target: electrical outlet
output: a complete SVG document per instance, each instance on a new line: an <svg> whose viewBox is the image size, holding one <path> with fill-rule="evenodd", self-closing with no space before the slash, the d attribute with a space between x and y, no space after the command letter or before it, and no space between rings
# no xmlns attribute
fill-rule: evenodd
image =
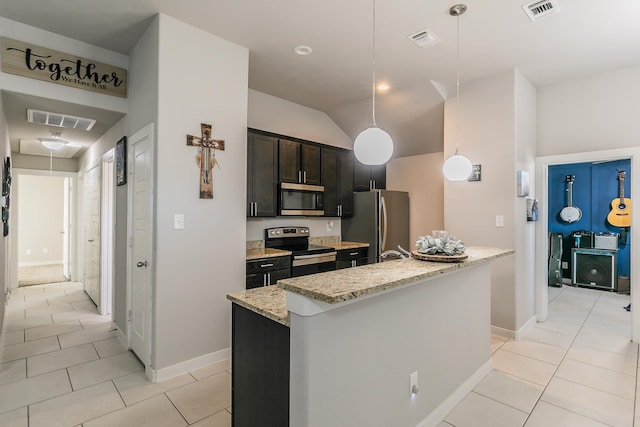
<svg viewBox="0 0 640 427"><path fill-rule="evenodd" d="M175 214L174 217L174 229L184 229L184 214Z"/></svg>
<svg viewBox="0 0 640 427"><path fill-rule="evenodd" d="M562 270L563 269L568 269L568 262L565 261L561 263Z"/></svg>
<svg viewBox="0 0 640 427"><path fill-rule="evenodd" d="M498 227L504 227L504 216L502 215L496 215L495 220L495 226Z"/></svg>
<svg viewBox="0 0 640 427"><path fill-rule="evenodd" d="M43 248L42 251L42 253L46 255L47 254L49 253L48 248Z"/></svg>
<svg viewBox="0 0 640 427"><path fill-rule="evenodd" d="M418 372L416 371L411 374L410 375L410 395L411 397L415 396L418 392L419 391L418 384Z"/></svg>
<svg viewBox="0 0 640 427"><path fill-rule="evenodd" d="M31 249L26 249L26 255L31 255L32 253Z"/></svg>

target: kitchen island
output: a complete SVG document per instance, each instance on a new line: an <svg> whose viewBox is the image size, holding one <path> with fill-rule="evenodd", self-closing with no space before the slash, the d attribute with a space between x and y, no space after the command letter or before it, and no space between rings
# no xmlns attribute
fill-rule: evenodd
<svg viewBox="0 0 640 427"><path fill-rule="evenodd" d="M491 369L490 351L490 308L491 260L512 254L513 250L471 247L467 249L468 259L460 263L437 263L406 259L282 280L277 285L227 295L233 303L233 426L240 427L247 425L313 427L338 426L435 426ZM417 372L419 392L411 394L410 375Z"/></svg>

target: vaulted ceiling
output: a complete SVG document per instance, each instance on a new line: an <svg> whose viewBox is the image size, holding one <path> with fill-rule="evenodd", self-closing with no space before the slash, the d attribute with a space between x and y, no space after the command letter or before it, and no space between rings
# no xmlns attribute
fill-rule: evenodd
<svg viewBox="0 0 640 427"><path fill-rule="evenodd" d="M322 1L292 0L113 0L102 2L80 0L0 0L1 16L125 54L129 53L155 14L161 12L245 47L250 51L249 88L326 112L352 139L371 122L372 28L373 0L326 0ZM462 91L465 83L516 68L538 87L621 68L640 63L640 3L636 0L589 1L551 0L555 13L533 23L524 11L525 0L467 0L468 11L460 19L460 75ZM456 18L449 15L449 8L456 3L439 0L376 0L376 81L389 83L390 89L376 96L376 122L391 133L396 143L396 157L442 150L443 99L455 95L456 63ZM441 41L425 49L417 46L408 37L426 28ZM292 50L301 44L312 47L312 55L300 56ZM197 63L199 52L194 52L193 61Z"/></svg>

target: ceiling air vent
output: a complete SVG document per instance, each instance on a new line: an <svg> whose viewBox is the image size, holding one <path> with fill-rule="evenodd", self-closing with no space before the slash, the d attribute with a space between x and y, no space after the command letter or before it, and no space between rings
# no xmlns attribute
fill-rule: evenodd
<svg viewBox="0 0 640 427"><path fill-rule="evenodd" d="M522 6L525 12L532 22L535 22L543 18L554 14L559 12L560 8L557 0L540 0Z"/></svg>
<svg viewBox="0 0 640 427"><path fill-rule="evenodd" d="M73 116L31 109L27 109L28 122L59 127L89 131L95 124L97 120Z"/></svg>
<svg viewBox="0 0 640 427"><path fill-rule="evenodd" d="M414 34L407 37L414 42L417 46L422 48L431 46L436 44L440 42L441 40L437 35L430 30L424 29Z"/></svg>

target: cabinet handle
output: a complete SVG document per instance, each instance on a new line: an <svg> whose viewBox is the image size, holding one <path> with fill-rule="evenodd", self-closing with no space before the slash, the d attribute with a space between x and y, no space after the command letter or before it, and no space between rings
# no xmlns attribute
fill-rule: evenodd
<svg viewBox="0 0 640 427"><path fill-rule="evenodd" d="M264 274L263 277L263 286L266 286L267 276L267 274Z"/></svg>
<svg viewBox="0 0 640 427"><path fill-rule="evenodd" d="M257 218L258 215L257 202L254 202L254 216L256 216Z"/></svg>
<svg viewBox="0 0 640 427"><path fill-rule="evenodd" d="M271 263L267 263L269 264L263 264L259 266L262 268L271 267L275 264Z"/></svg>
<svg viewBox="0 0 640 427"><path fill-rule="evenodd" d="M358 252L353 252L348 255L354 256L359 254L358 253Z"/></svg>
<svg viewBox="0 0 640 427"><path fill-rule="evenodd" d="M299 171L298 174L298 183L303 183L302 180L302 171Z"/></svg>
<svg viewBox="0 0 640 427"><path fill-rule="evenodd" d="M271 282L271 275L272 274L268 273L268 279L267 284L269 285L273 284Z"/></svg>
<svg viewBox="0 0 640 427"><path fill-rule="evenodd" d="M307 181L306 172L305 170L303 173L303 183L307 184L306 183Z"/></svg>
<svg viewBox="0 0 640 427"><path fill-rule="evenodd" d="M351 266L354 267L356 267L357 266L356 261L357 260L352 260L351 262Z"/></svg>
<svg viewBox="0 0 640 427"><path fill-rule="evenodd" d="M371 191L373 188L373 180L370 179L369 183L369 187Z"/></svg>

